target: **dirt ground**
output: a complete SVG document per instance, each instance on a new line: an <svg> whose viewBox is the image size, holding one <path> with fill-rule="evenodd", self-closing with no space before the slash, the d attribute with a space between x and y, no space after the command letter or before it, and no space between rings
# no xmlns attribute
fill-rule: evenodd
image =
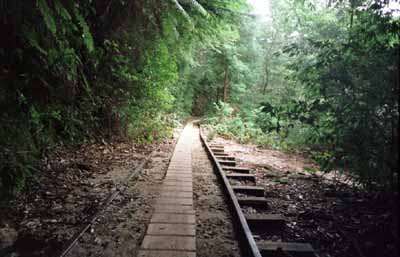
<svg viewBox="0 0 400 257"><path fill-rule="evenodd" d="M211 164L203 147L199 138L194 142L192 154L194 190L194 202L195 206L197 227L196 229L197 257L241 257L238 242L232 226L232 221L225 197L221 190L221 184L218 180Z"/></svg>
<svg viewBox="0 0 400 257"><path fill-rule="evenodd" d="M27 191L14 200L0 203L0 257L18 257L57 256L76 232L86 224L88 219L99 210L107 198L147 155L154 152L151 160L136 179L129 181L127 189L116 198L67 256L99 256L103 257L135 256L152 213L152 206L157 196L176 142L177 134L174 139L168 140L158 145L141 146L124 142L115 142L111 144L88 144L76 151L56 151L52 159L44 160L36 180L31 180ZM237 157L240 166L252 167L257 178L257 184L265 187L269 206L266 212L283 214L287 220L287 227L282 231L257 231L256 240L267 240L311 243L321 257L399 257L398 240L398 217L397 198L373 192L365 192L323 176L317 172L309 173L317 167L304 156L292 155L273 150L259 149L253 146L242 145L218 137L214 142L224 144L226 151ZM220 185L200 141L196 140L193 146L194 198L197 221L197 257L241 257L229 210ZM244 212L260 212L261 210L247 208Z"/></svg>
<svg viewBox="0 0 400 257"><path fill-rule="evenodd" d="M144 234L152 212L152 205L158 193L159 187L165 174L176 141L177 133L174 139L167 140L157 145L141 146L125 142L116 142L109 144L88 144L76 151L58 151L51 160L44 160L36 180L31 181L26 192L13 201L2 202L0 208L0 256L14 257L57 256L76 232L80 230L87 222L101 207L104 202L134 170L149 154L153 152L152 160L146 165L138 177L129 181L127 190L121 192L96 221L94 226L80 239L78 243L67 256L135 256L136 248Z"/></svg>
<svg viewBox="0 0 400 257"><path fill-rule="evenodd" d="M240 166L252 168L257 180L257 185L265 187L268 204L268 210L264 211L251 208L247 208L244 212L263 212L283 215L287 221L287 227L282 231L254 231L256 240L264 240L311 243L319 256L328 257L399 257L398 208L398 194L390 195L374 192L366 192L333 179L331 175L325 176L317 170L317 166L305 157L293 154L286 154L276 150L260 149L251 145L240 145L233 141L220 138L215 138L212 142L225 145L225 151L236 157Z"/></svg>
<svg viewBox="0 0 400 257"><path fill-rule="evenodd" d="M78 242L66 256L71 257L83 256L110 257L135 256L142 240L153 211L153 207L172 154L178 134L174 138L159 145L139 146L123 142L117 142L110 144L88 144L76 152L66 151L58 151L51 160L44 160L37 180L30 182L29 191L23 194L17 199L2 203L0 217L0 256L17 257L58 256L73 237L101 207L104 202L144 158L153 152L151 159L137 178L130 180L127 186L98 218L88 232L81 237ZM218 180L199 138L193 144L194 200L197 222L197 257L241 257L238 242L235 235L229 210Z"/></svg>

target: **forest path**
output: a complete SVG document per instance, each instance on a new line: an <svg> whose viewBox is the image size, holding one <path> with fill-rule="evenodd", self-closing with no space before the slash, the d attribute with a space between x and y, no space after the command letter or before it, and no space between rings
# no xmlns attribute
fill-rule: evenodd
<svg viewBox="0 0 400 257"><path fill-rule="evenodd" d="M162 254L163 250L143 249L145 235L150 235L173 228L173 233L190 239L188 245L192 248L178 251L186 256L209 257L241 257L232 221L220 184L198 136L198 127L191 125L182 134L174 153L184 157L183 161L174 158L173 151L180 130L176 130L176 136L156 145L142 146L127 142L116 142L104 144L89 143L83 146L77 151L58 151L55 157L47 161L39 173L29 192L16 199L2 203L0 215L0 231L0 256L36 257L43 256L56 256L64 246L102 204L109 194L113 192L120 181L138 167L145 157L154 152L150 161L143 169L139 176L128 183L129 187L116 198L88 232L84 234L68 255L70 257L86 256L109 257L142 256L152 256L154 252ZM313 170L314 165L302 156L289 155L275 150L261 149L216 137L212 143L225 145L225 151L236 158L237 164L253 168L259 186L265 188L271 210L286 217L288 222L284 233L271 239L280 240L312 242L314 249L323 256L357 256L360 250L366 257L387 256L398 256L396 241L398 212L392 209L398 205L368 193L308 173ZM190 222L173 223L172 219L165 222L155 222L155 216L159 215L156 207L162 205L164 213L173 208L186 208ZM180 186L165 184L173 181L180 182L179 176L174 176L172 168L183 172ZM169 198L181 203L162 204L160 200ZM170 256L176 251L170 249L158 257ZM341 243L332 245L332 240ZM170 207L178 204L182 207Z"/></svg>
<svg viewBox="0 0 400 257"><path fill-rule="evenodd" d="M154 211L151 218L137 256L142 257L212 257L221 257L225 256L240 257L239 244L234 231L232 218L219 181L199 137L199 129L192 120L185 127L177 143L164 180L161 185L160 193L153 207Z"/></svg>
<svg viewBox="0 0 400 257"><path fill-rule="evenodd" d="M114 192L120 183L127 182L127 189L116 198L98 218L88 231L83 234L67 255L68 257L89 256L103 257L142 256L175 256L220 257L225 256L240 257L239 248L232 224L232 219L221 188L210 161L200 141L198 128L190 122L181 133L177 129L174 137L156 145L142 146L127 142L119 142L107 144L87 144L78 151L70 151L58 152L57 158L51 159L44 170L38 176L38 180L31 192L24 197L3 205L5 212L0 213L0 224L7 224L3 231L15 231L15 238L2 251L11 256L25 257L58 256L76 234L99 209L110 194ZM135 179L124 181L125 177L134 171L149 154L152 160L146 164ZM84 163L86 170L81 170Z"/></svg>
<svg viewBox="0 0 400 257"><path fill-rule="evenodd" d="M169 256L180 257L196 257L196 219L193 204L193 189L192 166L192 144L196 132L193 128L193 123L189 122L185 127L177 143L167 171L166 176L162 184L162 189L154 207L154 212L148 226L146 234L141 244L141 248L138 256L143 257L165 257Z"/></svg>

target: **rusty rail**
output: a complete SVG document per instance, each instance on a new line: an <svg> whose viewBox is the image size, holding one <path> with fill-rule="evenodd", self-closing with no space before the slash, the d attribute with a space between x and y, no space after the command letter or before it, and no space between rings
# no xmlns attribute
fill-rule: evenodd
<svg viewBox="0 0 400 257"><path fill-rule="evenodd" d="M234 216L239 220L240 226L240 231L244 237L244 242L248 249L246 249L252 257L262 257L257 245L250 230L249 226L240 206L237 198L222 168L210 147L207 143L205 138L200 129L200 138L207 151L207 153L211 159L214 165L218 172L219 177L222 179L225 189L228 194L230 203L232 204L234 212Z"/></svg>
<svg viewBox="0 0 400 257"><path fill-rule="evenodd" d="M109 195L109 196L104 202L100 209L93 215L91 217L85 225L76 233L74 235L68 242L64 247L60 254L56 257L64 257L68 255L68 254L74 247L78 242L78 241L86 232L89 228L93 226L95 222L102 213L104 213L113 201L119 194L124 192L127 189L129 181L135 177L137 177L143 169L146 164L150 161L155 152L159 151L159 147L158 147L150 153L131 173L126 176L124 180L119 185L115 187L115 191Z"/></svg>

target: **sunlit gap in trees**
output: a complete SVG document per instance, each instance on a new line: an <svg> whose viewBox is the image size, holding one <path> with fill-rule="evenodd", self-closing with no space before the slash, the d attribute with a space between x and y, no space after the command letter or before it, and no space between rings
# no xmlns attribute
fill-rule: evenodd
<svg viewBox="0 0 400 257"><path fill-rule="evenodd" d="M272 19L271 14L271 5L270 0L248 0L248 2L253 8L253 13L258 16L259 20L264 22L268 22ZM382 8L383 14L390 14L394 17L400 17L400 0L390 0L385 3L386 7ZM314 7L319 8L325 8L330 5L332 1L322 0L317 0L313 2ZM367 1L363 4L363 7L359 7L359 9L363 9L367 6L371 5L371 2Z"/></svg>
<svg viewBox="0 0 400 257"><path fill-rule="evenodd" d="M252 14L253 12L261 21L266 22L270 21L272 19L271 15L270 2L269 0L248 0L248 2L253 8Z"/></svg>

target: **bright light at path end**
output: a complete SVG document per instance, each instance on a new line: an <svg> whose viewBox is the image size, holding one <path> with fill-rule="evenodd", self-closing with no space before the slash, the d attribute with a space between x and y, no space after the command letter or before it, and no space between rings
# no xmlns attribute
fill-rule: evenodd
<svg viewBox="0 0 400 257"><path fill-rule="evenodd" d="M264 19L269 19L271 15L270 12L270 1L268 0L247 0L250 5L254 8L253 13L259 16Z"/></svg>

